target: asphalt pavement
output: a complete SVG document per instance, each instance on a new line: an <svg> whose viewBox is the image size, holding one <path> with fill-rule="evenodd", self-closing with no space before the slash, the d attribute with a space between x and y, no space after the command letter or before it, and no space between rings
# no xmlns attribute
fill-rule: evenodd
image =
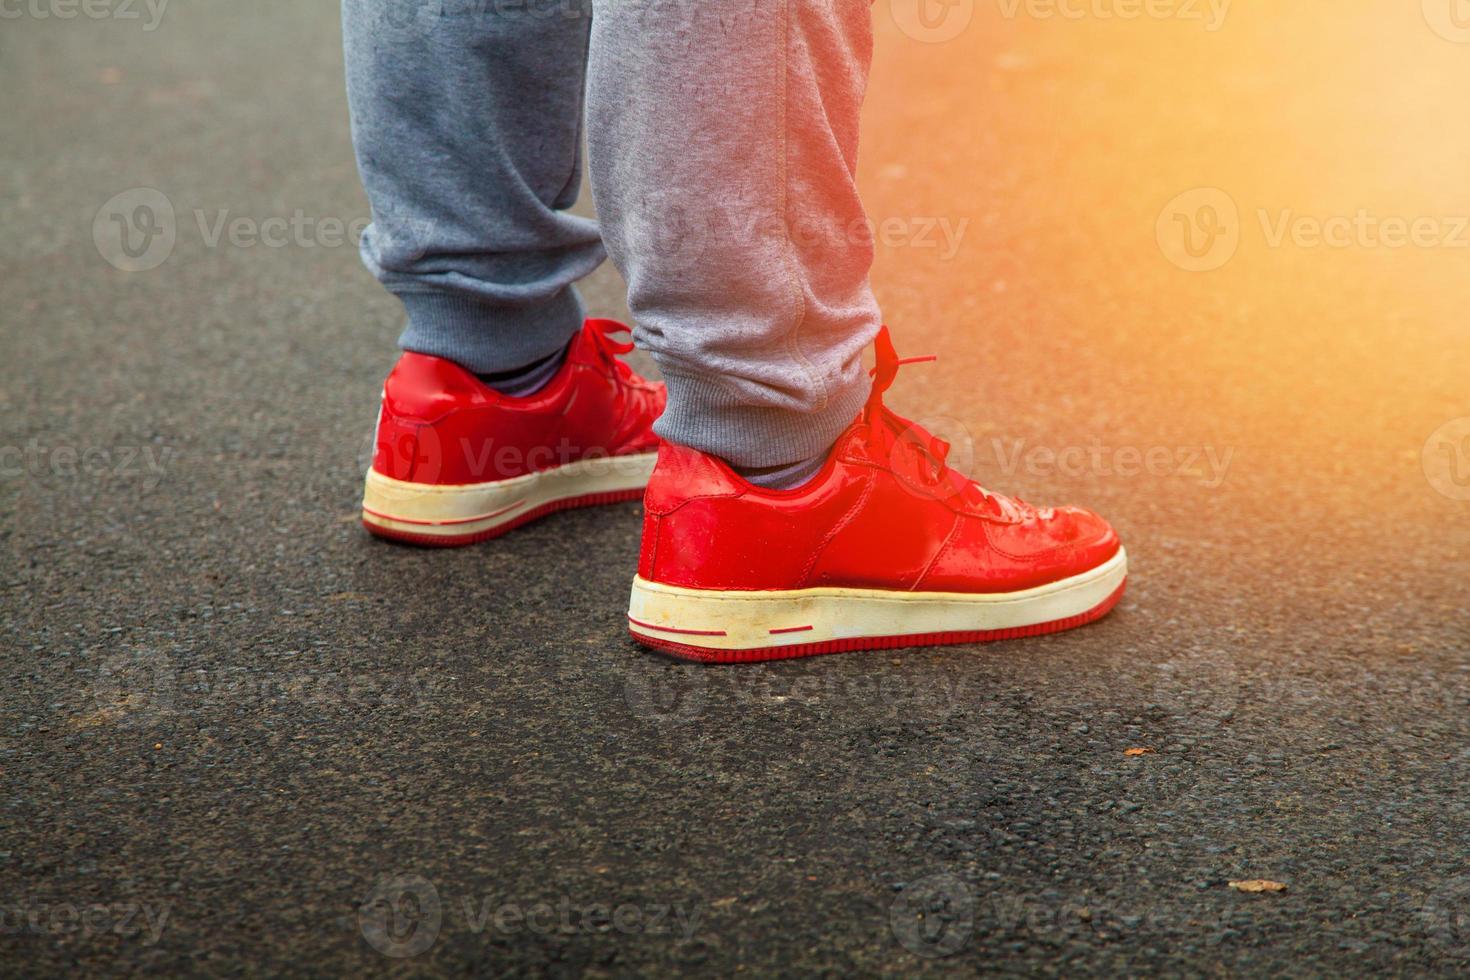
<svg viewBox="0 0 1470 980"><path fill-rule="evenodd" d="M1462 975L1470 969L1470 233L1470 132L1464 124L1470 41L1446 2L1264 5L1016 0L936 6L881 0L860 175L880 246L873 280L901 353L941 356L903 369L889 401L953 442L955 462L996 490L1095 507L1118 526L1133 561L1128 595L1105 621L1054 637L728 668L701 668L649 653L628 640L623 617L639 532L638 504L559 514L484 546L437 553L370 540L356 522L365 448L402 313L358 264L352 239L368 214L351 159L334 4L26 0L0 23L0 337L0 974L33 977L69 974L844 975ZM616 272L603 268L586 289L594 313L626 316Z"/></svg>

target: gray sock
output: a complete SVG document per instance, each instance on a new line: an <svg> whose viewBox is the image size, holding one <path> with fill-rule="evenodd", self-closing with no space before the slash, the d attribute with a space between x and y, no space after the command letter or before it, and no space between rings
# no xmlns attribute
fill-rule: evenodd
<svg viewBox="0 0 1470 980"><path fill-rule="evenodd" d="M796 488L808 482L825 464L828 453L824 452L788 465L772 467L732 467L747 483L767 489L780 490Z"/></svg>
<svg viewBox="0 0 1470 980"><path fill-rule="evenodd" d="M510 397L522 398L535 394L554 378L561 368L569 348L564 348L556 352L522 367L508 371L476 375L480 380L500 394Z"/></svg>

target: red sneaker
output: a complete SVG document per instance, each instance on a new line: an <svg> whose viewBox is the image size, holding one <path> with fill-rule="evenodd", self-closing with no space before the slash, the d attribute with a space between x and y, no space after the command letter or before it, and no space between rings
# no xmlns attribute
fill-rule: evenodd
<svg viewBox="0 0 1470 980"><path fill-rule="evenodd" d="M900 365L886 329L878 335L874 391L861 416L840 436L823 468L805 487L772 492L747 484L720 460L691 449L664 444L645 496L645 518L639 572L634 580L628 619L635 640L682 657L709 662L760 661L869 648L973 642L1044 634L1082 625L1104 616L1120 599L1126 581L1126 555L1112 527L1089 510L1040 508L987 491L945 466L948 445L883 407L882 397Z"/></svg>
<svg viewBox="0 0 1470 980"><path fill-rule="evenodd" d="M641 378L616 356L633 348L611 336L629 329L616 321L589 319L571 345L563 368L543 389L523 399L501 395L455 363L433 356L405 352L385 382L373 461L366 478L362 520L367 530L378 536L421 545L453 546L492 538L541 515L566 508L638 498L650 475L659 441L650 428L665 404L664 386Z"/></svg>

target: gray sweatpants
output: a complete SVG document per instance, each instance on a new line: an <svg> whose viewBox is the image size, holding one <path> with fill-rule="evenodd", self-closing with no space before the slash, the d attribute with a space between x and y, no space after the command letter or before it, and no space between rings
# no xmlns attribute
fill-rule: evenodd
<svg viewBox="0 0 1470 980"><path fill-rule="evenodd" d="M508 370L557 351L580 326L583 310L573 284L609 254L627 282L637 344L651 352L669 384L669 407L655 428L662 437L749 466L778 466L820 454L856 414L869 391L860 356L880 324L867 278L873 247L854 182L859 118L873 44L869 0L595 0L589 13L586 0L343 0L347 74L355 147L375 220L362 239L363 260L408 309L403 348L449 358L479 373ZM584 116L598 223L566 212L579 193Z"/></svg>

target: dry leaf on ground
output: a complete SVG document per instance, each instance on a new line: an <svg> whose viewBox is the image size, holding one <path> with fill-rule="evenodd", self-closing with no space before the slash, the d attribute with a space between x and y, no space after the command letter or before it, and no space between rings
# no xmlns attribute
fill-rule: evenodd
<svg viewBox="0 0 1470 980"><path fill-rule="evenodd" d="M1229 881L1228 886L1242 892L1252 893L1279 892L1286 890L1286 885L1280 882L1264 879L1252 879L1248 880Z"/></svg>

